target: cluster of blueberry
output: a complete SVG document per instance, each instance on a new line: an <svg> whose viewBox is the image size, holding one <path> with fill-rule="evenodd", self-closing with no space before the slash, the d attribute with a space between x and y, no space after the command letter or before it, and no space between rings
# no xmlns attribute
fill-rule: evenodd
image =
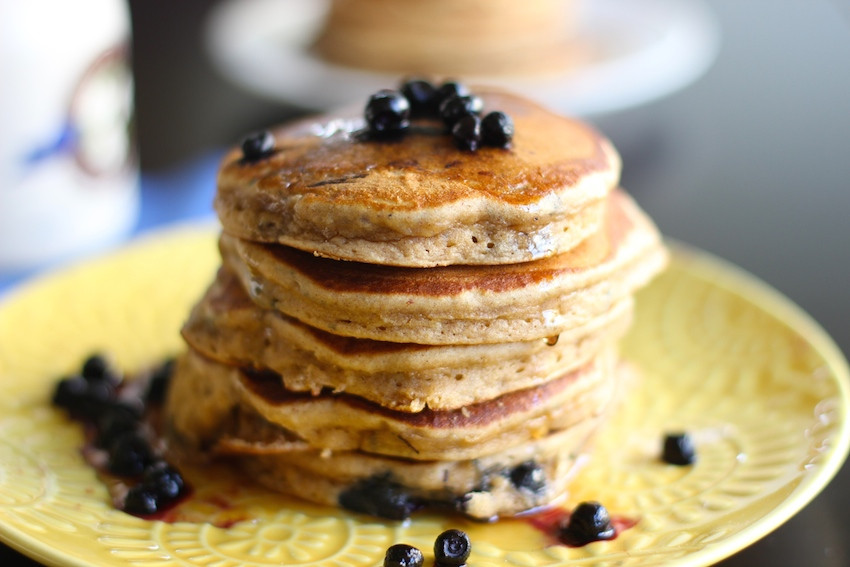
<svg viewBox="0 0 850 567"><path fill-rule="evenodd" d="M135 483L128 490L123 508L128 513L142 516L154 514L174 504L187 490L184 479L176 469L159 457L151 446L145 433L144 415L146 407L161 404L173 369L173 361L166 361L154 371L140 396L120 396L122 383L121 375L113 370L102 355L96 354L86 359L79 374L63 378L58 382L52 398L53 404L67 411L72 418L89 426L94 432L92 443L95 448L107 452L106 471Z"/></svg>
<svg viewBox="0 0 850 567"><path fill-rule="evenodd" d="M510 147L514 132L514 125L510 116L500 111L493 111L482 117L483 100L470 92L463 84L452 81L443 82L438 88L425 79L412 79L404 82L398 91L387 89L381 90L371 96L365 109L365 117L369 136L374 139L396 139L406 133L413 119L437 119L441 120L459 148L474 152L481 146L504 148ZM270 156L275 151L275 138L268 130L262 130L248 135L241 141L242 163L254 163Z"/></svg>
<svg viewBox="0 0 850 567"><path fill-rule="evenodd" d="M513 137L514 127L512 119L503 112L494 111L481 118L483 103L481 98L469 92L464 85L449 80L438 87L423 79L412 79L404 82L398 91L386 89L379 91L371 96L365 109L365 118L371 135L378 138L393 138L404 134L410 125L411 119L420 118L440 119L451 134L457 146L464 150L475 151L482 145L503 148L509 147Z"/></svg>
<svg viewBox="0 0 850 567"><path fill-rule="evenodd" d="M435 563L437 567L459 567L465 565L471 551L470 539L466 533L457 529L451 529L442 533L436 538L434 546ZM418 548L405 544L394 544L387 549L383 563L384 567L421 567L424 561L423 554Z"/></svg>
<svg viewBox="0 0 850 567"><path fill-rule="evenodd" d="M428 505L428 502L410 496L405 488L387 475L382 474L364 479L356 483L341 493L338 503L345 509L378 517L394 520L405 520L416 510ZM526 461L505 472L506 476L517 490L538 493L546 488L546 475L542 467L534 461ZM458 510L463 510L463 498L455 503ZM487 486L482 486L480 490L487 490Z"/></svg>

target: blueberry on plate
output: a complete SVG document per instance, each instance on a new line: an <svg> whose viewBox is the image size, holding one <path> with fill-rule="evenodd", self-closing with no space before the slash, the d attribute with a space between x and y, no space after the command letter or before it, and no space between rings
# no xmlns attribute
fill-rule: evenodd
<svg viewBox="0 0 850 567"><path fill-rule="evenodd" d="M67 411L73 419L91 421L95 420L105 408L114 402L116 395L116 386L110 380L100 380L90 381L80 376L72 376L61 379L57 384L52 397L53 404Z"/></svg>
<svg viewBox="0 0 850 567"><path fill-rule="evenodd" d="M667 463L679 466L684 466L693 464L696 459L696 454L692 439L687 433L674 433L665 435L662 454L662 460Z"/></svg>
<svg viewBox="0 0 850 567"><path fill-rule="evenodd" d="M145 469L142 480L142 484L148 487L155 495L160 505L169 504L178 498L184 493L185 487L185 480L178 470L165 461L156 461Z"/></svg>
<svg viewBox="0 0 850 567"><path fill-rule="evenodd" d="M114 403L117 395L117 388L116 383L108 379L105 379L93 382L89 382L83 401L81 408L81 414L83 418L94 419L98 416L109 406Z"/></svg>
<svg viewBox="0 0 850 567"><path fill-rule="evenodd" d="M512 140L514 132L514 125L512 119L506 114L500 111L489 112L482 120L481 127L482 144L495 147L504 148L509 146Z"/></svg>
<svg viewBox="0 0 850 567"><path fill-rule="evenodd" d="M407 99L401 93L387 89L383 89L372 95L367 104L364 115L371 134L380 137L390 137L399 135L407 129L410 123L411 106Z"/></svg>
<svg viewBox="0 0 850 567"><path fill-rule="evenodd" d="M440 534L435 541L434 547L435 561L438 566L451 567L458 567L465 564L471 552L471 543L467 534L461 530L455 529L449 529Z"/></svg>
<svg viewBox="0 0 850 567"><path fill-rule="evenodd" d="M118 476L132 477L140 475L144 472L145 468L153 462L153 452L149 444L139 433L131 431L117 437L108 448L109 457L107 465L108 471Z"/></svg>
<svg viewBox="0 0 850 567"><path fill-rule="evenodd" d="M86 380L91 381L100 380L109 377L110 371L110 367L105 357L101 354L96 353L89 356L82 365L81 374Z"/></svg>
<svg viewBox="0 0 850 567"><path fill-rule="evenodd" d="M140 427L141 413L137 407L120 402L116 402L105 406L103 410L96 420L96 430L95 445L101 448L109 448L119 437L135 431Z"/></svg>
<svg viewBox="0 0 850 567"><path fill-rule="evenodd" d="M606 508L596 501L587 501L579 504L572 512L567 523L560 528L560 537L567 545L580 546L596 541L612 539L616 534L615 530L611 523L609 514Z"/></svg>
<svg viewBox="0 0 850 567"><path fill-rule="evenodd" d="M159 511L159 505L156 496L151 489L143 484L138 484L131 487L127 492L122 509L127 513L138 516L146 516L151 515Z"/></svg>
<svg viewBox="0 0 850 567"><path fill-rule="evenodd" d="M274 153L275 145L275 138L269 131L264 130L249 134L241 141L241 148L244 162L249 163L259 161L269 156Z"/></svg>
<svg viewBox="0 0 850 567"><path fill-rule="evenodd" d="M73 412L82 404L88 389L88 382L81 376L75 376L64 377L58 382L54 390L52 398L52 403L58 407Z"/></svg>
<svg viewBox="0 0 850 567"><path fill-rule="evenodd" d="M472 151L476 151L479 147L481 143L481 120L476 114L466 114L454 123L452 130L452 136L456 146L463 150Z"/></svg>
<svg viewBox="0 0 850 567"><path fill-rule="evenodd" d="M418 548L405 544L394 544L387 549L383 564L384 567L421 567L425 561L422 553Z"/></svg>

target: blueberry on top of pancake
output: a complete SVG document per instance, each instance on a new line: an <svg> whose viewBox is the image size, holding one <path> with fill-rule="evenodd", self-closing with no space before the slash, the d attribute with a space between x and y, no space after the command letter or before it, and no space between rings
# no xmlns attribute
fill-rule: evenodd
<svg viewBox="0 0 850 567"><path fill-rule="evenodd" d="M348 111L307 119L273 130L275 151L262 160L245 162L240 148L234 148L224 159L219 175L215 206L226 233L249 240L279 243L331 258L379 264L418 267L457 264L503 264L529 261L568 251L597 229L602 219L599 204L619 182L620 158L608 140L588 125L551 112L523 98L499 92L476 91L484 101L483 115L499 110L510 116L515 127L510 148L482 147L473 153L457 147L440 122L430 118L414 120L403 137L377 140L363 135L367 126L359 106Z"/></svg>

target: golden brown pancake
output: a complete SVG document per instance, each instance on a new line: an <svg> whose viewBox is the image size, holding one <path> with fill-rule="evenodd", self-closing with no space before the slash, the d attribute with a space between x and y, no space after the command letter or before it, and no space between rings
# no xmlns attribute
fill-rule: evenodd
<svg viewBox="0 0 850 567"><path fill-rule="evenodd" d="M485 111L501 110L512 116L516 131L511 149L483 148L473 153L457 149L440 123L419 123L400 141L365 141L358 134L364 127L361 107L345 115L328 115L275 129L276 151L270 157L248 164L236 148L224 158L219 174L215 207L226 233L249 240L278 243L327 257L377 264L422 267L455 264L498 264L522 262L550 256L574 248L598 227L603 211L600 203L619 182L620 159L610 142L588 125L553 113L523 99L505 93L484 93Z"/></svg>
<svg viewBox="0 0 850 567"><path fill-rule="evenodd" d="M453 409L496 397L505 393L538 385L580 366L623 335L631 321L632 299L628 297L588 323L559 336L524 342L470 345L420 345L408 343L391 343L337 336L308 326L275 310L261 309L252 303L233 274L222 269L202 300L196 305L183 329L183 335L188 344L207 357L229 365L268 368L279 374L287 390L319 393L323 389L349 393L395 410L417 412L427 407L433 409Z"/></svg>
<svg viewBox="0 0 850 567"><path fill-rule="evenodd" d="M186 355L188 362L179 367L174 379L182 383L183 393L221 391L221 396L196 395L192 403L176 400L169 407L169 413L179 430L207 431L211 425L193 415L200 412L202 416L219 412L225 398L233 405L235 400L253 410L267 421L290 433L293 440L299 440L316 449L355 451L418 460L468 460L495 453L593 418L601 414L612 398L614 385L613 354L606 351L581 368L540 385L454 410L437 411L428 409L415 413L395 411L350 394L321 393L316 395L288 391L283 387L280 377L270 372L228 366L206 359L190 350ZM199 410L202 398L207 400L212 410ZM196 422L201 425L183 426Z"/></svg>
<svg viewBox="0 0 850 567"><path fill-rule="evenodd" d="M532 262L499 266L450 266L428 269L379 266L321 258L284 246L258 244L223 234L220 243L224 265L239 277L254 302L267 309L276 309L307 324L333 334L384 341L424 344L475 344L526 341L558 335L590 323L642 286L666 264L666 254L654 225L625 193L619 190L608 197L605 227L570 252Z"/></svg>

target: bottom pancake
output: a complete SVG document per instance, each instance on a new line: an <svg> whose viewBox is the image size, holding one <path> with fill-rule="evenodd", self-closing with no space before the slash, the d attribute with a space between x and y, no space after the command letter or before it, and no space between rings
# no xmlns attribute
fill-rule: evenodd
<svg viewBox="0 0 850 567"><path fill-rule="evenodd" d="M270 489L316 503L390 519L402 519L421 508L451 509L477 520L488 520L516 515L529 510L557 503L564 498L569 483L593 434L603 419L600 415L539 439L482 458L453 461L420 461L382 456L356 451L332 451L312 448L283 429L266 421L249 407L237 404L206 415L220 420L212 427L219 437L199 446L193 432L179 429L171 418L167 418L166 431L169 442L169 459L177 463L188 461L199 463L214 461L234 464L253 482Z"/></svg>
<svg viewBox="0 0 850 567"><path fill-rule="evenodd" d="M580 368L538 386L509 393L490 400L453 410L437 411L426 409L416 413L394 411L356 396L324 392L317 395L289 391L283 387L279 376L275 373L225 365L211 360L190 349L183 357L175 372L167 409L176 426L198 436L203 431L216 436L215 427L207 422L211 415L237 403L248 407L268 422L288 432L290 438L303 441L311 448L339 451L362 451L367 453L425 461L473 459L496 453L529 441L533 441L601 414L609 404L615 386L613 350L605 351Z"/></svg>
<svg viewBox="0 0 850 567"><path fill-rule="evenodd" d="M289 430L267 420L242 397L241 385L231 380L187 380L180 377L197 375L209 362L194 354L180 357L167 399L165 428L172 458L177 461L226 460L243 469L247 478L265 487L310 501L386 518L400 519L420 508L449 508L481 521L510 516L561 501L594 432L612 409L613 400L604 409L555 432L476 458L452 460L418 460L366 453L358 450L332 450L313 447ZM615 399L621 399L627 366L619 365L613 375L617 385Z"/></svg>
<svg viewBox="0 0 850 567"><path fill-rule="evenodd" d="M356 512L392 519L403 519L420 508L447 508L482 521L511 516L563 500L578 462L593 431L599 423L598 417L538 440L478 459L454 461L415 461L378 456L355 451L325 452L313 450L303 451L287 451L275 454L238 454L234 459L250 478L271 489L322 504L341 507ZM234 446L224 443L220 451L239 451L247 449L243 443Z"/></svg>

